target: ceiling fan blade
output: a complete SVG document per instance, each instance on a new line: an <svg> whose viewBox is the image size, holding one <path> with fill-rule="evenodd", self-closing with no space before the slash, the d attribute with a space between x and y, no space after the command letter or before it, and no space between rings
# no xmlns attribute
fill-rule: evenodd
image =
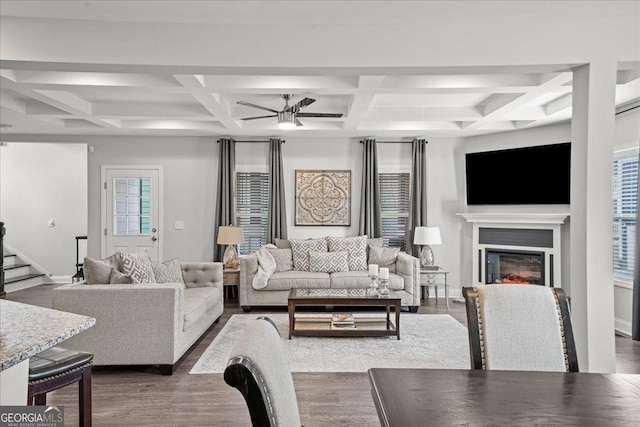
<svg viewBox="0 0 640 427"><path fill-rule="evenodd" d="M278 111L273 109L261 106L247 102L243 101L238 101L237 104L243 105L247 106L264 110L276 113L278 113Z"/></svg>
<svg viewBox="0 0 640 427"><path fill-rule="evenodd" d="M277 114L275 115L257 116L255 117L241 118L241 120L253 120L267 118L277 117Z"/></svg>
<svg viewBox="0 0 640 427"><path fill-rule="evenodd" d="M299 111L300 109L305 107L315 102L317 100L310 98L305 98L300 101L294 105L288 108L286 111Z"/></svg>
<svg viewBox="0 0 640 427"><path fill-rule="evenodd" d="M343 116L343 114L337 113L296 113L297 117L313 117L334 118L339 118Z"/></svg>
<svg viewBox="0 0 640 427"><path fill-rule="evenodd" d="M303 126L303 125L296 117L295 122L296 126Z"/></svg>

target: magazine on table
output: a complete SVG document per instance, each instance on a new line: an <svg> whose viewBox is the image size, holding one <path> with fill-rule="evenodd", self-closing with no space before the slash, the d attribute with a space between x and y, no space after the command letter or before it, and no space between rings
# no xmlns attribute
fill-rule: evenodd
<svg viewBox="0 0 640 427"><path fill-rule="evenodd" d="M332 318L332 325L337 326L344 326L346 327L351 326L355 326L355 320L353 314L349 313L333 313Z"/></svg>

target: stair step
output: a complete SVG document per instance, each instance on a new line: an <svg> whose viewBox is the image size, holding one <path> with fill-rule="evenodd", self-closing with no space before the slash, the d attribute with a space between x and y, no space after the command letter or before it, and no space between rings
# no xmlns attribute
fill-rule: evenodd
<svg viewBox="0 0 640 427"><path fill-rule="evenodd" d="M24 267L28 267L32 264L22 263L18 263L20 264L14 264L2 267L5 271L8 270Z"/></svg>
<svg viewBox="0 0 640 427"><path fill-rule="evenodd" d="M4 254L3 257L6 258L10 257L14 257L17 255L15 254Z"/></svg>
<svg viewBox="0 0 640 427"><path fill-rule="evenodd" d="M5 280L5 285L7 284L14 283L38 277L42 277L45 275L42 273L31 273L33 274L29 274L15 277L8 279Z"/></svg>

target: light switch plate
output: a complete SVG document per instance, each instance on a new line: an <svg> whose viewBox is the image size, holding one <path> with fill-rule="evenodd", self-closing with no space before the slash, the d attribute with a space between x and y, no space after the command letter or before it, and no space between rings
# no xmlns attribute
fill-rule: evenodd
<svg viewBox="0 0 640 427"><path fill-rule="evenodd" d="M184 222L180 220L181 221L175 221L175 222L174 226L175 230L183 230L184 228Z"/></svg>

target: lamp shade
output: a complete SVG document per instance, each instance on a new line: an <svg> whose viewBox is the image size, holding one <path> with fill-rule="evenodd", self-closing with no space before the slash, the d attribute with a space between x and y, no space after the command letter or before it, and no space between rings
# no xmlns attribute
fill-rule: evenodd
<svg viewBox="0 0 640 427"><path fill-rule="evenodd" d="M414 245L438 245L442 244L442 242L439 227L416 227L414 233Z"/></svg>
<svg viewBox="0 0 640 427"><path fill-rule="evenodd" d="M228 226L220 226L218 231L217 244L227 245L242 244L244 241L242 228L240 227L230 225Z"/></svg>

